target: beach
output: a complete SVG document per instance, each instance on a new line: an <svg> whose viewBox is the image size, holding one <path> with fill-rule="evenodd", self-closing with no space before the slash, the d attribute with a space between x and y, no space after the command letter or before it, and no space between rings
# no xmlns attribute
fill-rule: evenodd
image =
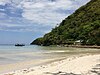
<svg viewBox="0 0 100 75"><path fill-rule="evenodd" d="M74 56L61 60L61 59L56 61L44 64L37 66L24 69L20 70L18 70L6 73L0 74L1 75L99 75L100 73L100 54L94 54L92 55L80 55Z"/></svg>
<svg viewBox="0 0 100 75"><path fill-rule="evenodd" d="M100 56L100 49L92 48L82 48L66 47L54 47L56 46L51 47L37 46L27 46L23 47L7 46L0 46L0 75L77 75L94 75L99 72L93 70L94 67L97 71L98 70L100 69L99 66L100 60L99 62ZM95 72L97 73L92 73Z"/></svg>

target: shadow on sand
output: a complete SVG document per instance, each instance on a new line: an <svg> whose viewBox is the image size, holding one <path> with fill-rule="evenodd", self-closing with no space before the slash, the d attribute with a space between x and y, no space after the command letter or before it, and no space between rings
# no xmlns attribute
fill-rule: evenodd
<svg viewBox="0 0 100 75"><path fill-rule="evenodd" d="M100 64L98 64L93 68L92 68L91 72L97 74L95 75L100 75Z"/></svg>
<svg viewBox="0 0 100 75"><path fill-rule="evenodd" d="M56 73L45 72L47 73L44 74L56 75L81 75L79 74L69 73L60 71Z"/></svg>
<svg viewBox="0 0 100 75"><path fill-rule="evenodd" d="M88 72L89 73L83 74L78 74L70 73L59 71L55 73L47 72L45 72L45 74L50 75L95 75L93 74L98 75L100 75L100 64L95 64L97 65L93 67L95 68L91 68L93 69Z"/></svg>

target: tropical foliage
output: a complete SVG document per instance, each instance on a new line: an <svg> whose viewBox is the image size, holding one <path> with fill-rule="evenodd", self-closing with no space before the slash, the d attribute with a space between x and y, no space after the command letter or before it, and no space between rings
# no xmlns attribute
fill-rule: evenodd
<svg viewBox="0 0 100 75"><path fill-rule="evenodd" d="M84 45L100 45L100 0L91 0L90 2L85 5L81 7L77 10L73 14L69 16L61 22L59 26L52 29L53 30L49 33L45 34L43 38L39 38L33 41L31 44L44 45L44 46L53 45L68 44L74 44L75 41L80 40L81 40L81 44Z"/></svg>

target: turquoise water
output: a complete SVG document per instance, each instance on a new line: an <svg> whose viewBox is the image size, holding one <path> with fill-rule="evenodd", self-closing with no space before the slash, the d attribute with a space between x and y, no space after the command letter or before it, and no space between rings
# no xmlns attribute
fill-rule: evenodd
<svg viewBox="0 0 100 75"><path fill-rule="evenodd" d="M37 46L26 46L22 47L8 46L0 46L0 64L7 64L14 63L22 61L30 60L37 59L41 59L42 57L37 54L44 52L44 50L40 50L42 49Z"/></svg>
<svg viewBox="0 0 100 75"><path fill-rule="evenodd" d="M8 64L15 63L23 61L34 60L49 59L55 58L58 57L65 57L76 54L77 55L81 53L85 53L83 54L88 53L100 53L100 49L96 49L84 48L74 48L60 47L50 47L36 46L35 45L20 47L16 47L12 45L13 46L8 46L10 45L6 46L0 46L0 65Z"/></svg>

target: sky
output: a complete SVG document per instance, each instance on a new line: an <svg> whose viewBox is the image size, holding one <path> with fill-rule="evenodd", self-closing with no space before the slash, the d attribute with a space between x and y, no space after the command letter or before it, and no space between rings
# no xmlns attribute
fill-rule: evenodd
<svg viewBox="0 0 100 75"><path fill-rule="evenodd" d="M71 14L77 9L81 6L85 4L91 0L0 0L0 44L10 44L23 43L28 44L32 42L35 39L39 37L41 37L46 33L50 32L52 29L53 28L58 24L65 18Z"/></svg>

